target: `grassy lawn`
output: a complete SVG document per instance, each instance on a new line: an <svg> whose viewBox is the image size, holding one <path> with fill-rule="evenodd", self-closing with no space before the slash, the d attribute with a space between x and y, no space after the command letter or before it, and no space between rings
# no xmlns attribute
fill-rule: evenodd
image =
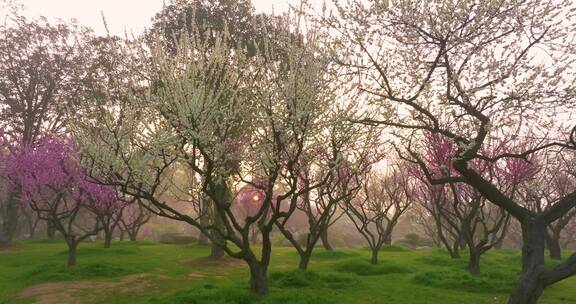
<svg viewBox="0 0 576 304"><path fill-rule="evenodd" d="M0 251L0 303L144 303L157 304L180 303L225 304L270 303L313 304L336 303L401 303L405 304L436 303L505 303L519 269L519 252L502 250L490 252L482 259L482 276L471 276L465 271L466 259L452 260L442 250L414 251L397 247L385 248L381 254L379 266L368 265L369 252L365 249L326 251L318 248L307 272L295 271L299 259L292 248L275 248L270 273L270 295L264 299L257 299L248 293L248 271L242 262L230 259L221 264L215 264L203 258L210 252L208 247L166 245L150 242L115 242L111 249L104 249L100 243L81 244L78 253L78 266L69 269L65 268L66 248L62 241L29 241L18 243L19 251ZM546 289L541 304L576 303L576 277Z"/></svg>

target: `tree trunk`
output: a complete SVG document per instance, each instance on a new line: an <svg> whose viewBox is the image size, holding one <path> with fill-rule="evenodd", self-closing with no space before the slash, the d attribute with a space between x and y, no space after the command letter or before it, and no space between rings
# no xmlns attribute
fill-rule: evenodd
<svg viewBox="0 0 576 304"><path fill-rule="evenodd" d="M10 244L10 242L7 237L5 237L2 230L0 228L0 247L8 247Z"/></svg>
<svg viewBox="0 0 576 304"><path fill-rule="evenodd" d="M378 262L379 248L372 248L371 253L371 258L370 263L374 265L378 264Z"/></svg>
<svg viewBox="0 0 576 304"><path fill-rule="evenodd" d="M54 239L56 231L55 227L49 219L46 224L47 224L47 235L48 239Z"/></svg>
<svg viewBox="0 0 576 304"><path fill-rule="evenodd" d="M268 284L267 271L267 267L256 261L248 262L250 269L250 277L251 291L256 294L260 296L264 296L268 294Z"/></svg>
<svg viewBox="0 0 576 304"><path fill-rule="evenodd" d="M202 227L206 227L210 225L210 215L209 217L210 212L207 212L211 209L211 204L210 200L206 194L203 194L202 201L202 209L204 214L200 217L200 223ZM201 245L208 245L210 242L208 236L201 230L200 229L200 234L198 240L198 244Z"/></svg>
<svg viewBox="0 0 576 304"><path fill-rule="evenodd" d="M300 254L300 259L298 268L301 270L306 270L309 264L310 258L311 260L312 251L306 251Z"/></svg>
<svg viewBox="0 0 576 304"><path fill-rule="evenodd" d="M524 244L522 250L522 271L517 281L517 283L509 299L508 304L536 304L544 289L545 285L542 279L542 275L545 269L544 264L546 229L546 225L535 219L530 219L522 224L522 231Z"/></svg>
<svg viewBox="0 0 576 304"><path fill-rule="evenodd" d="M113 235L112 231L104 231L104 248L109 248L111 247L111 243L112 241Z"/></svg>
<svg viewBox="0 0 576 304"><path fill-rule="evenodd" d="M212 242L211 253L210 258L215 259L219 259L223 258L225 253L224 250L220 244L224 242L222 238L216 231L212 231ZM220 216L217 209L213 205L213 218L212 220L214 224L218 229L223 230L224 230L224 225Z"/></svg>
<svg viewBox="0 0 576 304"><path fill-rule="evenodd" d="M551 235L546 234L546 243L549 253L550 258L554 260L560 260L562 259L561 254L560 235L559 235L555 233Z"/></svg>
<svg viewBox="0 0 576 304"><path fill-rule="evenodd" d="M209 258L214 259L220 259L224 257L225 253L224 249L220 246L215 243L213 243L211 247L211 252Z"/></svg>
<svg viewBox="0 0 576 304"><path fill-rule="evenodd" d="M392 245L392 237L391 233L387 233L384 237L384 244L388 246Z"/></svg>
<svg viewBox="0 0 576 304"><path fill-rule="evenodd" d="M121 240L119 241L124 241L125 237L125 232L123 229L120 233L119 239Z"/></svg>
<svg viewBox="0 0 576 304"><path fill-rule="evenodd" d="M37 220L34 220L32 226L29 227L29 237L30 239L34 239L35 237L36 230L38 226L38 224L40 220L39 219L35 219Z"/></svg>
<svg viewBox="0 0 576 304"><path fill-rule="evenodd" d="M321 233L321 238L322 244L325 250L333 250L333 248L329 242L328 233L328 228Z"/></svg>
<svg viewBox="0 0 576 304"><path fill-rule="evenodd" d="M77 253L77 246L78 244L74 242L70 243L68 243L68 255L67 266L74 266L76 265Z"/></svg>
<svg viewBox="0 0 576 304"><path fill-rule="evenodd" d="M476 274L474 275L480 274L480 260L481 254L475 250L471 249L470 250L468 265L468 271L472 274Z"/></svg>
<svg viewBox="0 0 576 304"><path fill-rule="evenodd" d="M456 241L455 243L454 241L453 247L447 247L447 248L449 252L450 257L454 259L458 259L461 258L460 253L459 246L460 246L458 241Z"/></svg>
<svg viewBox="0 0 576 304"><path fill-rule="evenodd" d="M12 242L17 230L18 226L18 215L20 206L14 193L10 193L5 203L5 208L3 221L1 229L3 230L1 241L3 246L9 246Z"/></svg>

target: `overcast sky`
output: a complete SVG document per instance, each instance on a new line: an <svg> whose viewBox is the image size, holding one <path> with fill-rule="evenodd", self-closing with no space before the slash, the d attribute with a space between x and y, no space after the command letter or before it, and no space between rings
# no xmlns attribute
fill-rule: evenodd
<svg viewBox="0 0 576 304"><path fill-rule="evenodd" d="M149 25L150 20L161 8L165 0L21 0L16 2L23 4L26 8L25 15L32 17L42 15L51 18L71 19L72 18L77 19L79 23L92 28L99 34L104 34L105 32L101 17L101 10L105 14L109 28L112 34L123 35L124 31L132 31L136 34L140 32ZM252 0L257 11L270 13L274 7L274 13L278 13L287 10L289 3L298 3L298 0Z"/></svg>

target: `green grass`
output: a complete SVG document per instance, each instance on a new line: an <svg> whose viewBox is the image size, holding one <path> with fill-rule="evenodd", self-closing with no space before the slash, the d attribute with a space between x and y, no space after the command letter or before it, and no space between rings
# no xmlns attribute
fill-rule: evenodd
<svg viewBox="0 0 576 304"><path fill-rule="evenodd" d="M114 242L111 249L104 249L101 243L82 243L78 250L78 266L70 268L66 267L66 247L62 240L19 242L20 251L0 251L0 303L33 303L40 296L21 297L20 293L30 287L49 282L63 288L73 284L84 284L69 291L68 296L81 299L86 303L135 303L158 304L178 303L215 304L262 304L281 303L290 304L361 303L392 303L415 304L433 303L454 304L458 303L489 304L505 303L519 270L519 252L510 250L491 251L482 258L482 275L474 276L467 273L465 252L462 259L452 259L442 250L417 251L395 246L386 247L380 252L380 265L369 265L370 251L364 248L329 251L317 249L312 258L308 272L297 270L298 256L292 248L275 247L269 273L270 295L262 299L248 293L248 269L243 263L228 259L223 265L208 263L201 259L209 253L209 247L165 245L153 242ZM576 278L571 278L546 289L541 304L576 303Z"/></svg>

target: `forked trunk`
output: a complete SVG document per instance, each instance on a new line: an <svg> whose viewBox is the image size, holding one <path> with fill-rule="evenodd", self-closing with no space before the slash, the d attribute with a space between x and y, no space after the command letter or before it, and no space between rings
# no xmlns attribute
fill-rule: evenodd
<svg viewBox="0 0 576 304"><path fill-rule="evenodd" d="M264 296L268 294L269 290L268 288L267 267L256 261L249 261L250 275L250 282L251 286L250 288L252 292L260 296Z"/></svg>
<svg viewBox="0 0 576 304"><path fill-rule="evenodd" d="M311 259L312 252L311 250L307 250L300 254L299 269L302 270L306 270L309 264L310 259Z"/></svg>
<svg viewBox="0 0 576 304"><path fill-rule="evenodd" d="M470 250L470 252L468 264L468 271L472 274L480 274L480 259L481 255L480 253L475 251L476 250Z"/></svg>
<svg viewBox="0 0 576 304"><path fill-rule="evenodd" d="M545 269L544 265L546 226L537 219L530 219L522 224L522 231L524 244L522 250L522 271L518 279L515 287L509 299L508 304L536 304L541 296L546 285L542 277Z"/></svg>

